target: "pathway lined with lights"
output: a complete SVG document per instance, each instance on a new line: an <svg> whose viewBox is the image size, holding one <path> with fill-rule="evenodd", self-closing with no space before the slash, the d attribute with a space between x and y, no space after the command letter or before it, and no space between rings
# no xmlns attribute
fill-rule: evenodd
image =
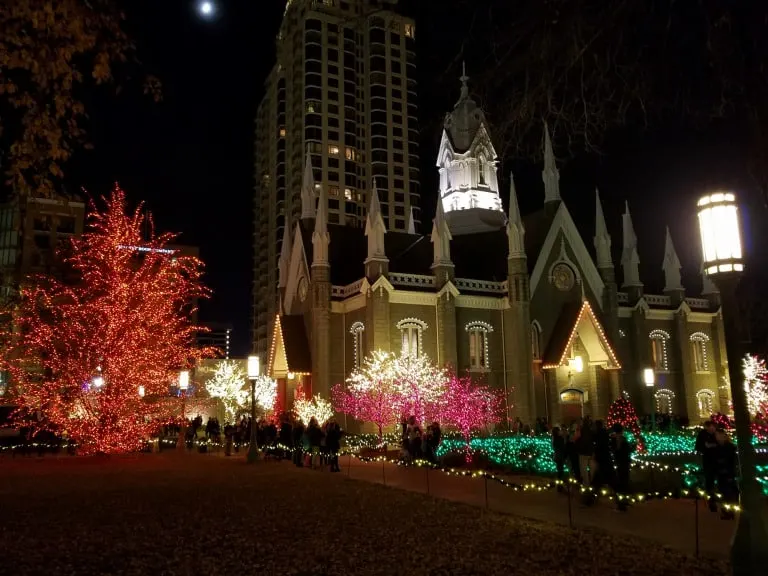
<svg viewBox="0 0 768 576"><path fill-rule="evenodd" d="M551 490L513 490L499 483L479 477L452 475L426 468L398 466L388 462L365 462L348 456L340 458L341 476L364 481L386 484L391 487L422 493L503 513L580 528L595 528L617 534L643 538L691 554L697 552L697 506L698 510L698 547L700 555L727 558L736 521L721 521L719 514L708 511L706 502L689 499L651 500L630 508L626 513L617 513L615 502L602 498L594 507L584 507L580 503L577 487L569 500L568 495ZM510 476L509 482L530 486L546 486L542 478ZM307 473L329 473L316 471L307 470Z"/></svg>

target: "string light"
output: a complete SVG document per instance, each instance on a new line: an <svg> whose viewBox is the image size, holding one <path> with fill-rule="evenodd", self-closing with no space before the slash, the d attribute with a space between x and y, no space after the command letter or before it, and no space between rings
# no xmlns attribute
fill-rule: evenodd
<svg viewBox="0 0 768 576"><path fill-rule="evenodd" d="M317 394L312 399L308 399L301 397L295 400L293 409L298 418L303 422L305 426L309 424L313 417L319 425L323 425L328 420L333 417L333 409L330 402L325 400Z"/></svg>
<svg viewBox="0 0 768 576"><path fill-rule="evenodd" d="M694 347L694 356L697 360L699 355L695 352L699 350L702 363L699 365L695 366L697 371L707 371L709 366L707 344L709 341L709 337L702 332L696 332L691 334L689 338Z"/></svg>
<svg viewBox="0 0 768 576"><path fill-rule="evenodd" d="M213 348L196 349L193 344L197 332L205 330L191 324L192 302L210 294L201 284L202 264L196 257L180 256L171 259L163 250L175 236L168 234L143 238L148 220L141 206L128 215L124 191L116 187L102 211L92 206L87 232L71 241L65 262L79 282L69 284L47 275L23 287L13 323L19 328L9 339L10 348L1 361L17 383L19 409L15 414L17 421L31 417L36 426L58 434L64 431L87 453L129 452L135 450L163 421L173 416L173 404L149 400L166 395L180 368L199 357L213 355ZM97 387L86 384L98 376L103 384ZM125 250L124 246L142 246L148 250ZM139 386L144 387L145 399L136 394Z"/></svg>
<svg viewBox="0 0 768 576"><path fill-rule="evenodd" d="M452 375L448 382L445 392L444 404L441 411L441 421L455 427L465 439L467 459L471 460L470 433L473 429L481 428L500 421L500 416L503 399L498 391L492 390L486 385L473 382L470 376L460 377Z"/></svg>
<svg viewBox="0 0 768 576"><path fill-rule="evenodd" d="M226 422L234 422L239 411L244 410L249 397L249 392L246 385L246 374L236 361L225 361L219 363L212 377L205 382L205 389L211 397L219 399L224 406Z"/></svg>
<svg viewBox="0 0 768 576"><path fill-rule="evenodd" d="M639 452L644 452L646 448L639 426L637 414L632 404L628 398L622 397L616 400L610 405L606 422L608 427L611 428L616 425L621 425L623 429L629 432L634 436Z"/></svg>
<svg viewBox="0 0 768 576"><path fill-rule="evenodd" d="M352 334L353 340L354 367L359 368L362 355L362 339L365 328L364 324L358 321L353 323L350 328L350 333Z"/></svg>
<svg viewBox="0 0 768 576"><path fill-rule="evenodd" d="M670 334L663 330L654 330L649 333L649 339L655 342L661 342L661 366L658 368L666 372L668 369L667 342L670 339Z"/></svg>
<svg viewBox="0 0 768 576"><path fill-rule="evenodd" d="M621 366L615 353L609 342L607 337L589 302L585 299L578 315L562 353L559 362L556 364L543 365L542 369L550 369L568 365L568 358L569 354L572 349L574 340L578 333L578 327L584 315L587 314L596 330L602 343L604 348L608 353L611 360L612 368L620 369Z"/></svg>
<svg viewBox="0 0 768 576"><path fill-rule="evenodd" d="M483 358L483 362L477 362L472 366L473 368L490 369L490 362L488 338L487 334L493 332L493 328L491 324L483 321L472 321L465 326L465 330L469 333L471 339L476 333L476 337L481 337L484 355Z"/></svg>
<svg viewBox="0 0 768 576"><path fill-rule="evenodd" d="M742 362L743 372L745 380L744 386L747 394L748 407L750 414L754 415L760 412L764 413L768 412L768 371L764 360L755 355L746 354Z"/></svg>
<svg viewBox="0 0 768 576"><path fill-rule="evenodd" d="M654 395L656 408L656 412L661 414L664 413L671 415L673 414L673 401L675 397L674 392L668 389L658 389ZM662 401L666 401L666 410L662 410L663 406Z"/></svg>

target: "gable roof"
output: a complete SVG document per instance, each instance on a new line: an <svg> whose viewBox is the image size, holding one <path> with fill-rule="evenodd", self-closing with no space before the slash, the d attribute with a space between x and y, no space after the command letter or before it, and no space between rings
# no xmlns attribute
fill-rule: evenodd
<svg viewBox="0 0 768 576"><path fill-rule="evenodd" d="M272 373L276 354L283 354L287 370L291 372L308 374L312 372L311 355L303 315L278 315L275 322L272 343L268 365L268 374Z"/></svg>
<svg viewBox="0 0 768 576"><path fill-rule="evenodd" d="M586 347L592 361L605 362L607 369L616 369L621 368L620 364L600 323L588 301L574 302L564 305L549 341L543 359L543 368L547 369L567 365L567 355L574 339L578 336Z"/></svg>

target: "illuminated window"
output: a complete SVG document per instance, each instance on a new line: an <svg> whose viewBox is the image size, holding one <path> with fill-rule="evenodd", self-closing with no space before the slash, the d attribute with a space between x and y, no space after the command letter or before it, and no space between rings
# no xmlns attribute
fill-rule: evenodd
<svg viewBox="0 0 768 576"><path fill-rule="evenodd" d="M279 131L279 135L282 139L283 138L286 136L286 129L283 127L281 127Z"/></svg>
<svg viewBox="0 0 768 576"><path fill-rule="evenodd" d="M468 333L469 339L470 370L487 370L489 367L488 350L488 333L493 331L492 325L484 322L471 322L465 327Z"/></svg>
<svg viewBox="0 0 768 576"><path fill-rule="evenodd" d="M665 389L660 389L655 394L656 413L669 415L673 414L673 403L675 396L672 391Z"/></svg>
<svg viewBox="0 0 768 576"><path fill-rule="evenodd" d="M698 332L691 334L690 339L691 345L692 357L695 369L698 372L705 372L709 370L708 361L708 350L707 350L709 339L707 335L701 332Z"/></svg>
<svg viewBox="0 0 768 576"><path fill-rule="evenodd" d="M415 38L415 26L412 24L405 24L404 28L405 34L405 36L412 39Z"/></svg>
<svg viewBox="0 0 768 576"><path fill-rule="evenodd" d="M320 113L322 109L320 102L313 100L309 100L306 104L306 113Z"/></svg>
<svg viewBox="0 0 768 576"><path fill-rule="evenodd" d="M334 197L338 197L339 195L339 187L337 186L332 185L328 187L328 191L329 197L333 196Z"/></svg>
<svg viewBox="0 0 768 576"><path fill-rule="evenodd" d="M401 333L402 354L417 357L421 354L423 349L422 342L422 334L427 326L423 321L413 318L409 318L401 321L396 325Z"/></svg>
<svg viewBox="0 0 768 576"><path fill-rule="evenodd" d="M364 355L363 350L363 336L365 328L363 322L354 322L350 328L350 332L353 338L354 364L355 369L359 368L362 359Z"/></svg>
<svg viewBox="0 0 768 576"><path fill-rule="evenodd" d="M541 330L540 326L537 321L534 321L531 326L531 343L532 357L535 361L541 358L540 342L541 340Z"/></svg>
<svg viewBox="0 0 768 576"><path fill-rule="evenodd" d="M349 188L345 188L345 198L348 200L352 200L353 198L353 193L351 189Z"/></svg>
<svg viewBox="0 0 768 576"><path fill-rule="evenodd" d="M714 396L713 391L704 389L700 391L696 394L699 416L701 418L709 418L713 414Z"/></svg>
<svg viewBox="0 0 768 576"><path fill-rule="evenodd" d="M329 155L338 156L339 154L339 149L338 145L333 144L329 144L328 151Z"/></svg>
<svg viewBox="0 0 768 576"><path fill-rule="evenodd" d="M671 336L666 332L662 330L654 330L648 335L651 342L652 361L654 369L657 371L668 371L668 366L667 343Z"/></svg>
<svg viewBox="0 0 768 576"><path fill-rule="evenodd" d="M348 160L354 161L356 158L356 151L354 148L350 147L346 147L345 150L345 158Z"/></svg>

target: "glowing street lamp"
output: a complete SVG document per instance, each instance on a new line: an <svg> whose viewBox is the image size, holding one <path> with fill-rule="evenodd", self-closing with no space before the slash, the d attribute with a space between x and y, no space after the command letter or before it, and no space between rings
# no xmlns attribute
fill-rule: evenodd
<svg viewBox="0 0 768 576"><path fill-rule="evenodd" d="M190 374L188 370L182 370L179 372L178 387L181 392L182 400L182 423L177 441L177 450L181 451L185 451L186 421L186 393L189 387Z"/></svg>
<svg viewBox="0 0 768 576"><path fill-rule="evenodd" d="M247 463L254 463L259 459L256 428L256 410L255 389L256 381L260 374L260 356L252 355L247 358L247 376L251 384L251 409L250 438L249 449L247 455Z"/></svg>
<svg viewBox="0 0 768 576"><path fill-rule="evenodd" d="M140 398L143 398L145 395L145 387L142 385L141 384L138 388L138 394Z"/></svg>
<svg viewBox="0 0 768 576"><path fill-rule="evenodd" d="M761 489L756 479L755 454L751 441L752 436L747 401L740 371L743 352L740 348L743 341L739 304L736 292L744 267L744 262L737 202L734 194L730 192L717 192L701 197L697 205L704 271L717 286L721 294L731 392L742 481L741 492L741 511L737 528L732 542L731 559L734 574L738 576L762 574L768 561L768 530L766 526Z"/></svg>
<svg viewBox="0 0 768 576"><path fill-rule="evenodd" d="M645 368L643 371L643 381L646 387L650 388L651 396L651 401L650 405L651 409L651 418L652 430L655 431L656 429L656 410L655 399L654 395L653 390L655 383L655 373L653 368Z"/></svg>
<svg viewBox="0 0 768 576"><path fill-rule="evenodd" d="M103 377L99 375L100 376L95 376L92 381L92 385L97 389L101 389L103 387L104 383L104 379Z"/></svg>

